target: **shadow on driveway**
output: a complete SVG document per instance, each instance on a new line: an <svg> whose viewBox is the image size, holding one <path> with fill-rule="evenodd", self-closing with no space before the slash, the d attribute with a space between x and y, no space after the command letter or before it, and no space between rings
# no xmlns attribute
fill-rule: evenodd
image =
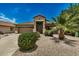
<svg viewBox="0 0 79 59"><path fill-rule="evenodd" d="M65 37L64 42L65 44L75 47L75 46L77 42L77 40L73 40L66 38Z"/></svg>
<svg viewBox="0 0 79 59"><path fill-rule="evenodd" d="M73 40L66 38L62 40L58 39L60 38L54 37L50 40L54 40L56 44L57 43L60 43L62 41L66 44L71 46L75 47L75 46L78 41L77 40Z"/></svg>

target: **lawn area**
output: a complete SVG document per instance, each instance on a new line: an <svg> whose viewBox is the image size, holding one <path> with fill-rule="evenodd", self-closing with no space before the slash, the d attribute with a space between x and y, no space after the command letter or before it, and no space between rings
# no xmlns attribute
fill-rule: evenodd
<svg viewBox="0 0 79 59"><path fill-rule="evenodd" d="M54 35L54 37L44 36L42 33L41 36L39 39L36 43L37 46L33 49L25 52L18 51L20 50L18 48L17 51L12 55L15 56L75 56L79 55L79 38L77 37L67 36L66 34L65 39L66 40L58 40L58 35Z"/></svg>

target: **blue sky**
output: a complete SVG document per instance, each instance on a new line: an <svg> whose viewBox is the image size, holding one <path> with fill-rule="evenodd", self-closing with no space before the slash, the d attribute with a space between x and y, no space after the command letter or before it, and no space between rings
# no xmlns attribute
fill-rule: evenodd
<svg viewBox="0 0 79 59"><path fill-rule="evenodd" d="M51 20L51 17L55 17L55 16L59 15L62 10L68 8L69 6L69 4L65 3L49 3L51 4L47 3L36 3L38 4L30 3L5 3L3 4L4 3L0 4L0 17L4 18L6 22L6 20L13 22L19 23L28 22L33 22L34 18L33 20L33 17L40 14L45 16L47 20Z"/></svg>

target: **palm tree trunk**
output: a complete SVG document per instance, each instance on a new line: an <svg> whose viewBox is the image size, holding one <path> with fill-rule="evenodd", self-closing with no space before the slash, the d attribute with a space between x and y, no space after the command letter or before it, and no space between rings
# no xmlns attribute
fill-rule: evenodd
<svg viewBox="0 0 79 59"><path fill-rule="evenodd" d="M59 29L59 39L62 40L64 39L64 31L61 27L61 29Z"/></svg>

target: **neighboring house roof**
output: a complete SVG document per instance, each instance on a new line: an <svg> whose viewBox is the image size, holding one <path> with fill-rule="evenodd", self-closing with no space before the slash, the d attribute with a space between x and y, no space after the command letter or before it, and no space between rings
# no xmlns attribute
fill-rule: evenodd
<svg viewBox="0 0 79 59"><path fill-rule="evenodd" d="M9 26L14 27L15 25L14 24L10 22L0 21L0 26Z"/></svg>
<svg viewBox="0 0 79 59"><path fill-rule="evenodd" d="M32 22L25 22L27 23L16 24L16 27L34 27L34 23Z"/></svg>

